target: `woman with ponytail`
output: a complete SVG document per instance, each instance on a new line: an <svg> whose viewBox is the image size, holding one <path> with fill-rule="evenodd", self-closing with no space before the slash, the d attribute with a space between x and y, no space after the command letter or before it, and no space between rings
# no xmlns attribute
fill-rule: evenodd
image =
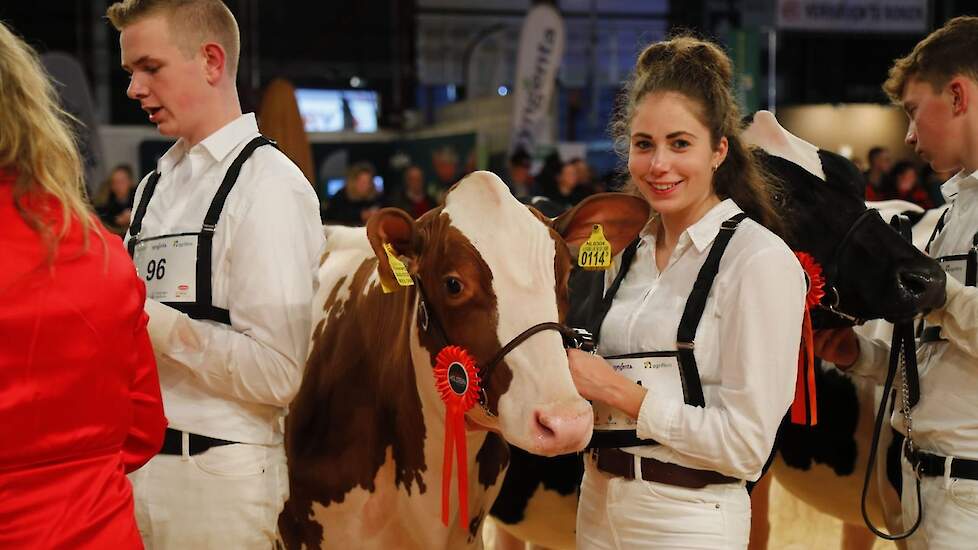
<svg viewBox="0 0 978 550"><path fill-rule="evenodd" d="M35 53L0 21L0 315L0 548L142 549L134 517L132 491L125 474L138 468L161 448L165 426L158 378L143 311L145 290L118 237L107 232L85 203L82 165L64 113Z"/></svg>
<svg viewBox="0 0 978 550"><path fill-rule="evenodd" d="M775 185L767 179L740 136L740 115L731 90L731 60L716 45L686 35L648 46L639 57L611 130L627 161L630 191L648 200L654 214L637 240L617 257L605 275L604 306L589 318L600 356L571 350L570 368L580 394L592 400L595 411L595 435L587 458L578 513L577 538L579 548L747 548L751 509L744 483L757 480L770 454L779 425L793 399L806 284L801 266L780 237L785 228L773 201Z"/></svg>

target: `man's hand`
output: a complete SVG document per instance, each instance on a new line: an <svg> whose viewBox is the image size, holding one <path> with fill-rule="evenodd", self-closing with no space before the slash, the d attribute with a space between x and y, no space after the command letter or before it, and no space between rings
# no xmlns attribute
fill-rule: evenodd
<svg viewBox="0 0 978 550"><path fill-rule="evenodd" d="M859 357L859 344L855 333L852 328L818 330L814 331L814 354L819 357L835 364L838 368L845 370L852 366Z"/></svg>

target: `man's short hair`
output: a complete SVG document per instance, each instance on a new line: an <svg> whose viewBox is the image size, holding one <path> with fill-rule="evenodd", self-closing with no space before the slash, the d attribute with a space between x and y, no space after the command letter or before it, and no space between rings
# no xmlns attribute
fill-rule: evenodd
<svg viewBox="0 0 978 550"><path fill-rule="evenodd" d="M933 32L915 46L911 53L895 61L883 88L892 101L899 104L908 81L915 78L931 85L934 90L938 91L957 75L963 75L978 83L978 22L978 17L963 16L952 19L939 29Z"/></svg>
<svg viewBox="0 0 978 550"><path fill-rule="evenodd" d="M203 42L216 42L224 48L226 55L226 70L230 76L235 77L240 53L240 38L238 26L231 12L221 0L124 0L113 3L107 10L106 14L112 25L119 31L138 21L151 16L164 15L175 38L177 47L187 55L192 56Z"/></svg>
<svg viewBox="0 0 978 550"><path fill-rule="evenodd" d="M521 147L517 147L517 148L512 154L509 159L510 164L513 166L521 166L530 167L532 160L530 156L525 149Z"/></svg>

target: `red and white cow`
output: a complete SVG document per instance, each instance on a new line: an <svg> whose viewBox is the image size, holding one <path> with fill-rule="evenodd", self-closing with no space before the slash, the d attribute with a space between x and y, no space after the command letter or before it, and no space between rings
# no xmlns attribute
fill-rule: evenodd
<svg viewBox="0 0 978 550"><path fill-rule="evenodd" d="M366 228L327 235L327 242L342 243L340 248L330 247L323 256L314 306L312 345L301 387L285 424L291 494L278 522L286 548L461 548L481 546L479 527L498 491L508 459L507 441L535 454L553 455L581 450L592 435L591 406L578 395L571 380L560 330L538 331L507 353L483 383L487 396L484 410L477 405L466 416L469 528L460 528L454 473L448 526L441 523L441 493L445 415L432 372L433 358L446 343L465 347L481 367L517 336L539 323L562 323L568 307L567 282L572 254L565 242L579 244L589 237L593 223L603 223L604 233L617 252L633 239L649 217L648 207L641 199L615 194L597 195L553 222L518 202L499 178L489 172L475 172L449 190L445 204L415 221L400 210L385 209L372 216ZM390 243L415 283L388 294L381 287L398 288L384 244Z"/></svg>

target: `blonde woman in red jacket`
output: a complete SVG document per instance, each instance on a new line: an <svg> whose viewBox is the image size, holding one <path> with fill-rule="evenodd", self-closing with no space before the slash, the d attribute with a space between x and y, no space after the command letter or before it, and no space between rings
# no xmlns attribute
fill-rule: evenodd
<svg viewBox="0 0 978 550"><path fill-rule="evenodd" d="M34 52L0 22L0 298L0 548L142 549L133 513L132 489L125 475L141 466L160 449L166 424L155 363L146 328L147 318L143 311L145 290L118 238L105 230L84 203L82 166L64 115Z"/></svg>

